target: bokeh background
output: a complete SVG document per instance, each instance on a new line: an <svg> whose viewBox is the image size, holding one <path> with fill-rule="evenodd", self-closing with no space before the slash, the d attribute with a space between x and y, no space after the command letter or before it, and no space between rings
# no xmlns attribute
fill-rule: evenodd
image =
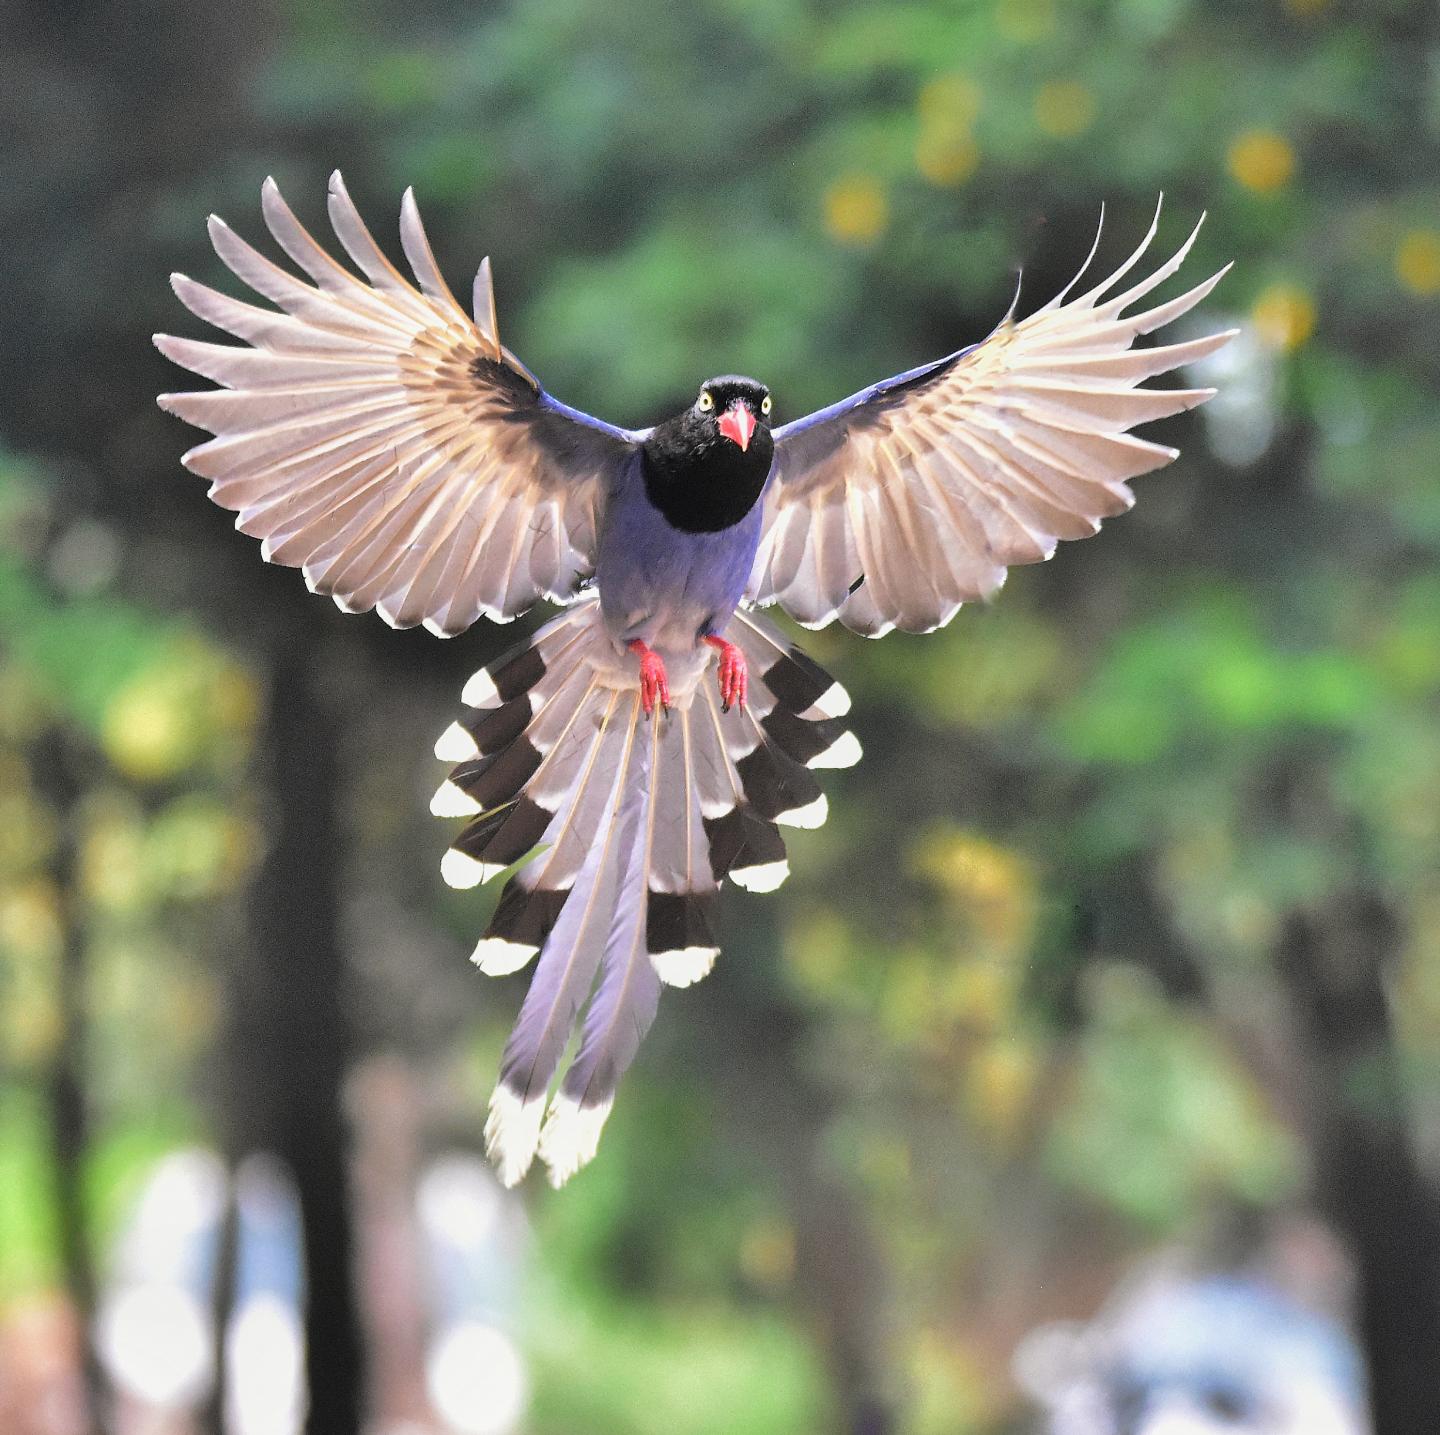
<svg viewBox="0 0 1440 1435"><path fill-rule="evenodd" d="M222 0L2 0L0 56L0 1427L17 1435L214 1431L289 1435L307 1402L311 1431L563 1435L919 1435L1158 1430L1144 1370L1171 1370L1192 1429L1425 1432L1440 1430L1440 164L1440 40L1430 0L605 0ZM1158 253L1208 209L1190 275L1237 262L1198 322L1243 331L1194 381L1221 385L1209 408L1152 430L1184 456L1141 484L1138 508L929 638L805 637L853 692L864 763L832 780L830 824L791 840L793 877L775 897L727 896L725 954L705 984L667 997L590 1168L558 1195L536 1183L502 1198L475 1159L490 1082L525 979L485 980L465 960L491 897L442 887L430 744L451 719L463 678L514 639L485 625L448 644L339 611L260 559L177 460L196 436L152 404L181 378L149 346L154 329L200 334L166 287L172 269L226 285L203 234L211 210L258 239L258 186L270 172L320 234L326 174L336 165L384 244L410 183L456 291L493 255L503 333L559 397L623 424L652 422L717 370L759 374L789 417L985 334L1025 268L1023 309L1071 277L1107 204L1101 265L1128 253L1165 191ZM1224 1335L1254 1358L1282 1326L1291 1342L1263 1376L1206 1346ZM1310 1414L1263 1425L1262 1401L1299 1398Z"/></svg>

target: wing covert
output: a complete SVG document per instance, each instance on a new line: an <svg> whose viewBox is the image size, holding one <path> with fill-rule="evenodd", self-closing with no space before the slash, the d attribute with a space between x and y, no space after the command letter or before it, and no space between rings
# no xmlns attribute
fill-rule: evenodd
<svg viewBox="0 0 1440 1435"><path fill-rule="evenodd" d="M337 171L329 183L329 212L337 237L363 280L324 250L295 218L272 179L264 184L261 207L270 233L306 280L266 258L213 215L208 226L216 252L229 270L276 309L247 304L180 275L172 279L177 295L196 316L244 342L247 348L158 335L155 343L169 358L223 387L161 396L160 406L215 436L184 454L184 465L211 481L210 497L237 514L236 528L261 539L266 560L301 568L308 585L350 612L375 608L392 627L423 625L444 637L458 633L482 616L511 619L543 595L564 602L593 571L598 513L608 482L640 437L561 405L499 341L488 258L476 276L474 321L458 304L439 271L409 190L401 208L401 243L417 283L407 280L380 249L358 214Z"/></svg>
<svg viewBox="0 0 1440 1435"><path fill-rule="evenodd" d="M1234 330L1161 347L1131 349L1134 338L1170 323L1205 298L1230 266L1169 302L1126 317L1125 311L1179 269L1200 227L1169 261L1124 291L1105 298L1144 255L1158 228L1159 209L1143 242L1113 275L1071 299L1090 259L1069 286L1041 309L1017 323L1010 312L982 343L891 378L775 431L776 459L766 494L765 526L745 596L756 604L778 603L804 626L820 627L835 619L869 637L897 628L922 633L947 624L963 603L994 593L1011 565L1048 559L1060 539L1085 537L1134 502L1128 480L1170 462L1177 451L1129 435L1132 426L1188 409L1214 394L1210 389L1144 389L1141 382L1212 353Z"/></svg>

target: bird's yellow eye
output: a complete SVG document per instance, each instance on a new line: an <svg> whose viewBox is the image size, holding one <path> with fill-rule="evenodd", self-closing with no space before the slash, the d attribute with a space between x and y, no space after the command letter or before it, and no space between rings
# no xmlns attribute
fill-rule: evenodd
<svg viewBox="0 0 1440 1435"><path fill-rule="evenodd" d="M708 412L712 410L714 406L714 401L710 391L702 391L699 397L697 406L701 412Z"/></svg>
<svg viewBox="0 0 1440 1435"><path fill-rule="evenodd" d="M772 398L767 394L763 399L761 405L761 412L762 416L767 416L771 413L772 407Z"/></svg>

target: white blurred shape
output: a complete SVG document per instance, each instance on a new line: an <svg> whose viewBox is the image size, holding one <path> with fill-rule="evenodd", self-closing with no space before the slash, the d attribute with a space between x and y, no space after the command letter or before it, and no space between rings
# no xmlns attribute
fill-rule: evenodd
<svg viewBox="0 0 1440 1435"><path fill-rule="evenodd" d="M184 1408L201 1399L212 1383L214 1370L208 1315L192 1293L173 1285L150 1283L125 1286L106 1301L98 1320L97 1342L101 1358L116 1385L149 1405L168 1410Z"/></svg>
<svg viewBox="0 0 1440 1435"><path fill-rule="evenodd" d="M306 1408L302 1314L303 1282L302 1230L297 1191L287 1169L273 1156L255 1153L242 1161L236 1171L235 1194L238 1236L234 1308L225 1337L227 1435L299 1435Z"/></svg>
<svg viewBox="0 0 1440 1435"><path fill-rule="evenodd" d="M218 1155L197 1148L177 1151L160 1160L146 1184L134 1214L122 1237L116 1256L115 1273L119 1284L177 1284L196 1291L208 1281L213 1254L209 1244L219 1223L225 1197L225 1169Z"/></svg>
<svg viewBox="0 0 1440 1435"><path fill-rule="evenodd" d="M1147 1415L1143 1428L1146 1435L1216 1435L1217 1430L1223 1429L1225 1425L1187 1403L1176 1400L1167 1404Z"/></svg>
<svg viewBox="0 0 1440 1435"><path fill-rule="evenodd" d="M417 1202L420 1218L431 1235L461 1250L475 1252L482 1250L492 1238L502 1210L503 1194L487 1170L472 1158L456 1154L436 1158L419 1180Z"/></svg>
<svg viewBox="0 0 1440 1435"><path fill-rule="evenodd" d="M1275 351L1263 343L1247 320L1222 317L1222 322L1236 324L1240 330L1226 346L1183 369L1187 379L1201 386L1215 387L1219 393L1200 409L1210 448L1224 463L1241 468L1261 457L1275 434L1279 397L1278 366ZM1176 335L1179 339L1199 337L1203 331L1199 328Z"/></svg>
<svg viewBox="0 0 1440 1435"><path fill-rule="evenodd" d="M80 520L70 525L52 546L47 560L51 581L66 594L73 597L89 597L110 585L118 571L121 554L119 539L111 530L94 520Z"/></svg>
<svg viewBox="0 0 1440 1435"><path fill-rule="evenodd" d="M1043 1403L1055 1392L1080 1381L1096 1358L1088 1327L1077 1321L1056 1321L1028 1333L1019 1343L1012 1359L1012 1372L1019 1387L1035 1401Z"/></svg>
<svg viewBox="0 0 1440 1435"><path fill-rule="evenodd" d="M213 1244L224 1201L225 1171L217 1155L200 1149L177 1151L158 1162L116 1250L113 1284L103 1300L98 1317L97 1347L114 1385L146 1404L163 1409L181 1409L201 1399L213 1383L212 1327L208 1291L213 1265Z"/></svg>
<svg viewBox="0 0 1440 1435"><path fill-rule="evenodd" d="M528 1377L523 1357L504 1328L513 1310L524 1226L516 1201L501 1188L491 1167L472 1153L452 1152L432 1160L417 1184L416 1210L425 1256L434 1333L426 1360L427 1389L435 1412L454 1435L509 1435L520 1428L528 1400Z"/></svg>
<svg viewBox="0 0 1440 1435"><path fill-rule="evenodd" d="M303 1336L297 1310L278 1296L263 1293L247 1300L234 1314L227 1333L225 1355L229 1378L226 1395L227 1429L230 1435L292 1435L300 1429L304 1414Z"/></svg>
<svg viewBox="0 0 1440 1435"><path fill-rule="evenodd" d="M527 1402L528 1384L523 1361L512 1340L499 1329L471 1320L448 1328L433 1347L427 1360L427 1387L436 1412L457 1435L509 1435L518 1429Z"/></svg>

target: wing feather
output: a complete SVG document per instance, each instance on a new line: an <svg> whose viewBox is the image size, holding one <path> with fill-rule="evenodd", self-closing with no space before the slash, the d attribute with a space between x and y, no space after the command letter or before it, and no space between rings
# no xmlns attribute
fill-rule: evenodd
<svg viewBox="0 0 1440 1435"><path fill-rule="evenodd" d="M605 424L555 402L498 340L488 259L476 280L478 323L463 311L442 276L409 189L402 200L399 232L414 284L386 256L361 218L337 172L329 182L328 209L337 238L363 279L328 254L297 220L271 179L262 188L262 211L270 233L304 278L273 262L215 217L208 226L216 252L233 274L275 309L257 307L178 274L172 281L179 298L197 317L243 342L241 347L157 335L162 353L221 387L160 397L161 406L214 435L184 455L185 466L211 481L211 498L237 513L237 528L261 539L267 559L303 569L308 584L350 612L374 608L395 627L422 624L443 636L458 632L481 616L511 619L542 596L569 599L593 570L598 509L641 436Z"/></svg>
<svg viewBox="0 0 1440 1435"><path fill-rule="evenodd" d="M1159 206L1144 239L1115 271L1072 298L1096 251L1064 291L1023 321L1006 316L985 342L882 383L776 431L776 461L766 495L765 523L745 596L756 604L780 603L798 622L820 627L834 618L872 637L889 630L929 631L948 622L961 605L998 589L1009 566L1047 559L1059 540L1086 536L1134 501L1127 481L1173 461L1177 450L1132 436L1128 429L1202 404L1213 389L1142 389L1144 381L1210 354L1232 336L1231 331L1135 351L1133 340L1177 319L1209 296L1225 268L1175 298L1133 314L1128 311L1178 271L1195 244L1199 223L1172 256L1123 289L1119 286L1144 260L1158 232Z"/></svg>

